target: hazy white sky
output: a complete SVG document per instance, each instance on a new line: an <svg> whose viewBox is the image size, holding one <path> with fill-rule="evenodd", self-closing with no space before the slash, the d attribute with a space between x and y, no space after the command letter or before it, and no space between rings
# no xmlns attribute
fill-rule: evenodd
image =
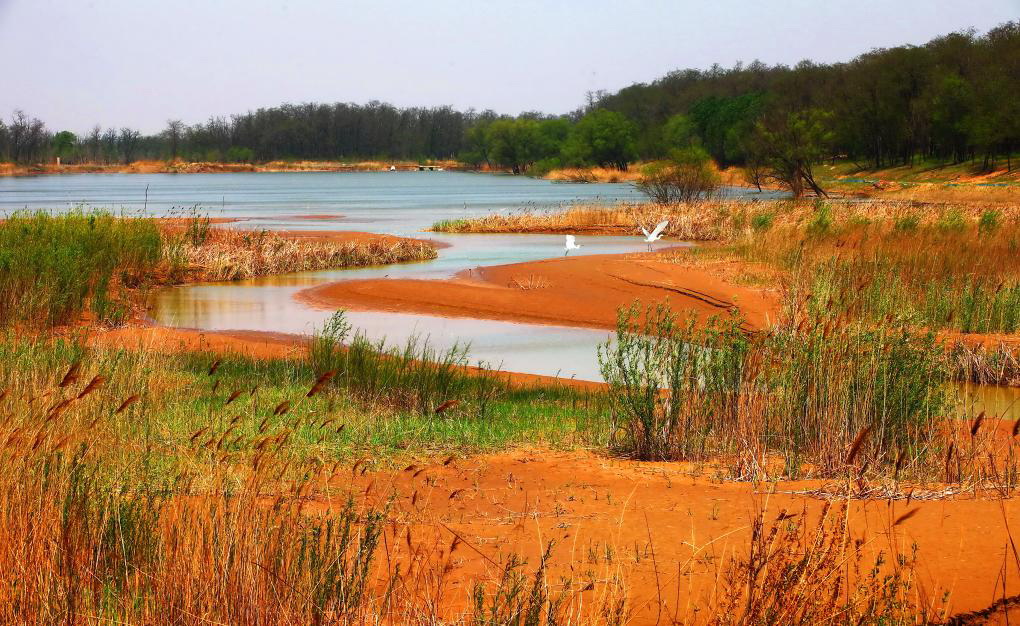
<svg viewBox="0 0 1020 626"><path fill-rule="evenodd" d="M158 131L171 116L190 122L285 102L385 100L399 106L445 104L514 113L524 110L568 112L582 103L587 90L615 90L632 83L652 80L677 67L705 68L716 62L728 67L738 60L793 64L804 58L827 62L848 59L871 48L924 42L939 34L971 27L983 31L1004 21L1020 19L1020 0L673 0L481 1L171 0L0 0L0 116L20 107L45 121L49 128L82 131L93 125L137 127L146 132Z"/></svg>

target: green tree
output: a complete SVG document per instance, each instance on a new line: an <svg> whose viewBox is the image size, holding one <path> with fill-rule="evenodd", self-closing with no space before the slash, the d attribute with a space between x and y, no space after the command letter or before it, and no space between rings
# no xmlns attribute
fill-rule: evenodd
<svg viewBox="0 0 1020 626"><path fill-rule="evenodd" d="M68 162L75 156L77 143L77 137L70 131L65 130L54 134L51 144L54 155L60 158L62 162Z"/></svg>
<svg viewBox="0 0 1020 626"><path fill-rule="evenodd" d="M792 112L785 115L777 114L758 123L754 139L750 144L751 149L767 170L769 178L785 186L799 199L807 187L819 195L827 195L813 178L813 165L828 156L833 134L830 129L831 113L817 109L809 109L804 111Z"/></svg>
<svg viewBox="0 0 1020 626"><path fill-rule="evenodd" d="M636 126L621 113L602 109L598 109L587 114L575 125L564 147L564 155L566 160L574 164L608 166L623 170L627 169L628 163L636 159Z"/></svg>
<svg viewBox="0 0 1020 626"><path fill-rule="evenodd" d="M488 129L487 140L492 161L502 166L509 167L515 175L522 173L532 163L539 157L540 147L539 123L534 119L502 119L492 122Z"/></svg>

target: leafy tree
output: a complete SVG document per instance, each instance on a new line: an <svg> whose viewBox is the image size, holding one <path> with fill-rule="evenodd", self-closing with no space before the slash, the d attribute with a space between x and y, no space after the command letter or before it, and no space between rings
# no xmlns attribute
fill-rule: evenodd
<svg viewBox="0 0 1020 626"><path fill-rule="evenodd" d="M540 146L539 123L534 120L522 118L517 120L507 119L502 119L492 122L488 128L487 135L491 158L495 163L509 168L516 175L526 170L540 155Z"/></svg>
<svg viewBox="0 0 1020 626"><path fill-rule="evenodd" d="M668 119L663 126L661 131L663 146L667 151L672 150L690 148L698 139L694 124L690 117L684 114L675 114Z"/></svg>
<svg viewBox="0 0 1020 626"><path fill-rule="evenodd" d="M813 164L828 156L829 145L834 135L829 128L832 115L816 108L784 115L777 114L758 123L755 139L752 143L755 156L767 169L769 177L786 187L798 198L802 196L806 187L821 195L827 195L816 182L813 175Z"/></svg>
<svg viewBox="0 0 1020 626"><path fill-rule="evenodd" d="M70 131L65 130L56 133L51 141L51 145L54 155L60 158L62 162L68 162L75 156L77 145L77 137Z"/></svg>
<svg viewBox="0 0 1020 626"><path fill-rule="evenodd" d="M636 126L622 114L604 109L597 109L581 118L574 127L564 147L564 156L570 162L577 164L591 164L614 167L621 170L626 170L629 162L636 160Z"/></svg>

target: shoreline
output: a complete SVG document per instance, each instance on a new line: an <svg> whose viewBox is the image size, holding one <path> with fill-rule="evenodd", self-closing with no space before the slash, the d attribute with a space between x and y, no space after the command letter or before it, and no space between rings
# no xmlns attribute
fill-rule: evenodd
<svg viewBox="0 0 1020 626"><path fill-rule="evenodd" d="M469 166L453 160L433 161L422 163L407 161L366 161L352 162L300 160L296 161L273 161L262 163L136 161L128 164L64 164L58 165L53 163L26 165L16 165L9 163L0 163L0 178L73 174L157 174L228 173L242 173L261 172L270 173L293 172L362 172L417 171L423 166L440 168L445 171L490 171Z"/></svg>
<svg viewBox="0 0 1020 626"><path fill-rule="evenodd" d="M301 291L295 296L299 301L316 308L346 308L417 313L447 316L613 330L617 327L618 310L639 300L645 306L668 302L673 309L681 308L692 313L702 322L712 315L723 315L738 310L745 316L747 330L760 330L767 327L778 311L778 297L774 292L735 285L695 268L658 261L646 253L558 258L470 269L446 280L397 279L373 279L335 282Z"/></svg>

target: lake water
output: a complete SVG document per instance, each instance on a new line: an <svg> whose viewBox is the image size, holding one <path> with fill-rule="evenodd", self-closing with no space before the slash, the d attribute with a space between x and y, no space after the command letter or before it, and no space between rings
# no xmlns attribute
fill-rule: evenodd
<svg viewBox="0 0 1020 626"><path fill-rule="evenodd" d="M292 172L216 174L83 174L0 179L0 214L22 209L68 210L81 205L163 216L194 208L213 216L248 218L234 227L339 230L354 230L426 237L448 244L433 262L294 274L241 282L188 285L157 292L153 317L163 325L210 330L252 330L311 335L334 311L311 308L293 299L299 290L333 281L372 278L446 278L468 268L551 258L562 255L562 237L551 235L465 235L421 234L436 220L479 216L496 211L553 210L578 203L615 203L642 199L629 184L587 184L559 183L523 177L455 172L388 172L354 173ZM607 331L400 313L348 311L349 320L370 337L400 344L412 336L427 337L439 348L469 342L471 361L506 370L588 380L600 380L595 349L611 335ZM1020 389L959 386L962 413L974 415L984 409L989 415L1020 416ZM638 237L578 237L582 247L575 255L636 252L646 249ZM304 215L342 215L328 220L300 219ZM726 192L739 195L748 191L732 187ZM753 194L764 199L776 194Z"/></svg>
<svg viewBox="0 0 1020 626"><path fill-rule="evenodd" d="M165 216L195 207L214 217L252 217L258 226L314 229L326 227L406 235L426 229L437 220L473 217L499 210L508 211L535 208L555 208L577 203L610 203L641 200L641 194L628 184L587 184L559 183L526 177L462 172L286 172L276 173L143 174L90 174L0 178L0 212L28 209L66 210L81 204L135 213L145 210L149 214ZM344 215L340 224L294 219L296 215Z"/></svg>
<svg viewBox="0 0 1020 626"><path fill-rule="evenodd" d="M498 211L555 210L578 203L614 203L639 201L643 197L629 184L556 183L533 178L457 172L386 172L352 173L290 172L286 173L186 174L83 174L0 179L0 213L24 209L69 210L81 205L162 216L177 215L194 207L214 217L245 217L233 227L364 231L433 238L446 244L435 261L375 268L304 273L243 282L193 285L167 289L156 294L153 316L160 324L210 330L251 330L311 334L333 313L299 304L292 296L302 289L332 281L369 278L445 278L472 267L537 260L562 255L563 237L547 235L427 235L420 233L437 220L475 217ZM511 371L599 380L595 347L609 336L604 331L409 314L349 312L350 321L370 337L401 344L411 336L427 337L439 348L469 342L471 360ZM622 253L646 249L639 237L579 237L582 249L571 254ZM300 219L305 215L340 215L334 219Z"/></svg>

